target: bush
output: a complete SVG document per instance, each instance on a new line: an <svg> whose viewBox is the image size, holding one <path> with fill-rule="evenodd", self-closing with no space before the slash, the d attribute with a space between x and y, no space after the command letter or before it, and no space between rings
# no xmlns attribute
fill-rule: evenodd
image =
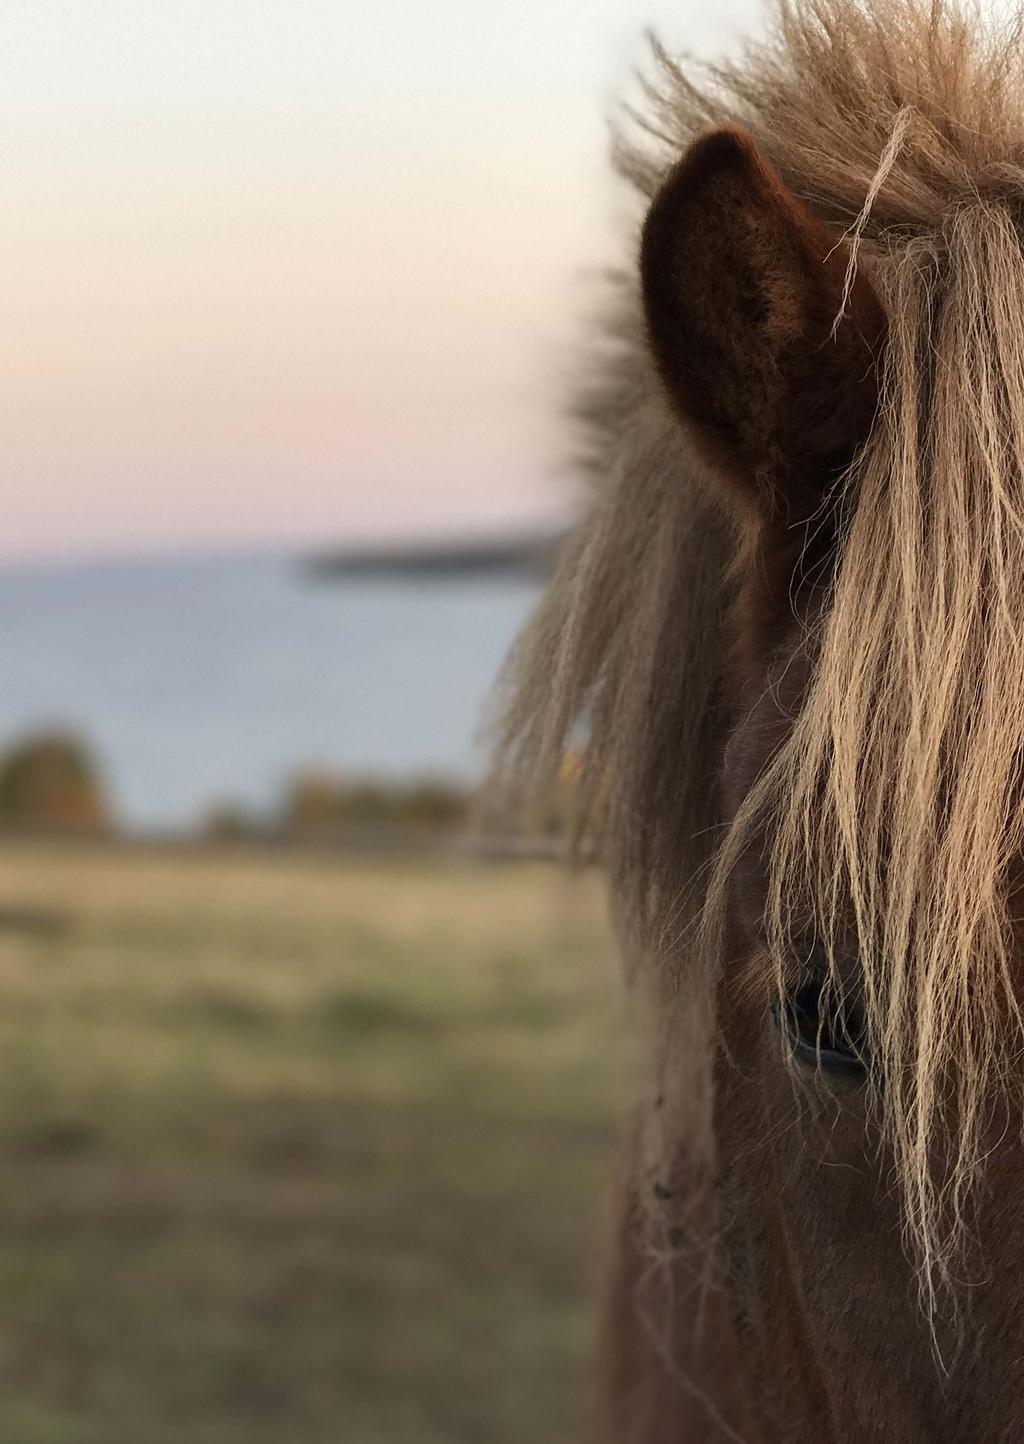
<svg viewBox="0 0 1024 1444"><path fill-rule="evenodd" d="M86 746L72 735L52 733L26 739L13 747L0 762L0 826L4 829L82 834L105 832L111 827L111 813L94 759Z"/></svg>
<svg viewBox="0 0 1024 1444"><path fill-rule="evenodd" d="M297 775L287 792L281 821L285 831L308 834L348 827L383 826L430 828L458 827L466 820L469 800L464 792L450 784L429 780L407 785L391 785L370 781L348 784L326 773L309 772Z"/></svg>

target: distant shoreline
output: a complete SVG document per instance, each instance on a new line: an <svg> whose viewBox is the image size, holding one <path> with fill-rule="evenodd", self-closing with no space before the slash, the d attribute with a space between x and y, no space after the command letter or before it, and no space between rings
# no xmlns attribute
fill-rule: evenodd
<svg viewBox="0 0 1024 1444"><path fill-rule="evenodd" d="M374 577L382 579L490 579L508 575L534 581L545 580L553 571L567 531L522 534L516 537L466 539L462 541L402 546L343 548L314 554L302 560L303 573L317 580L336 581Z"/></svg>

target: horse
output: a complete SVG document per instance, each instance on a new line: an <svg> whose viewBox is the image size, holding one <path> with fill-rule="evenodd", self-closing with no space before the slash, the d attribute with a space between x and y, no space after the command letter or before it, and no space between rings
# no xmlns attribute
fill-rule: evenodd
<svg viewBox="0 0 1024 1444"><path fill-rule="evenodd" d="M607 870L628 983L643 1003L646 1065L618 1165L597 1361L594 1437L612 1444L692 1444L701 1441L963 1444L1024 1438L1024 910L1024 22L930 0L780 0L764 37L722 64L678 63L657 46L649 109L617 143L616 166L638 200L635 248L587 345L574 404L587 483L584 513L504 672L497 775L506 803L544 795L567 748L586 738L573 838L597 849Z"/></svg>

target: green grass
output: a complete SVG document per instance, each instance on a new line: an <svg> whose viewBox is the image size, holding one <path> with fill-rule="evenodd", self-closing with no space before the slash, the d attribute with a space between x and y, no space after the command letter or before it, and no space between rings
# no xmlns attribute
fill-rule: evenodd
<svg viewBox="0 0 1024 1444"><path fill-rule="evenodd" d="M199 854L180 857L6 845L0 851L0 1441L16 1444L469 1444L567 1444L582 1411L591 1313L588 1299L626 1074L615 966L597 879L568 879L547 866L328 861Z"/></svg>

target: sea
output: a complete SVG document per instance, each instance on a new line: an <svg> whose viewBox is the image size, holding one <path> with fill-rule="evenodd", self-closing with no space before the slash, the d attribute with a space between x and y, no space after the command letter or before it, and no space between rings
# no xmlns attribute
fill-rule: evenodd
<svg viewBox="0 0 1024 1444"><path fill-rule="evenodd" d="M228 805L269 819L296 773L317 768L342 778L399 781L430 777L471 784L481 774L486 753L478 736L484 704L509 644L538 599L538 585L524 578L334 579L311 575L297 555L206 555L175 558L16 566L0 570L0 753L25 736L56 729L72 732L92 747L118 818L127 831L173 834L193 830L216 808Z"/></svg>

